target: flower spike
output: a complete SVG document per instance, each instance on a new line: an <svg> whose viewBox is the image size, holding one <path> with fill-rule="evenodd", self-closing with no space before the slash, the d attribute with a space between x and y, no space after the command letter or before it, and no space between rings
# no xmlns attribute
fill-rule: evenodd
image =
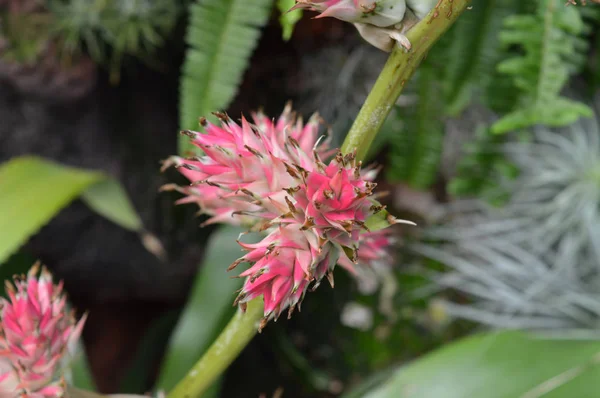
<svg viewBox="0 0 600 398"><path fill-rule="evenodd" d="M356 159L356 153L343 154L329 149L328 142L318 135L320 120L315 114L305 126L288 104L277 121L272 120L260 112L253 114L253 123L242 117L239 125L224 114L217 114L221 121L220 127L204 122L206 133L185 132L196 146L203 150L203 155L189 158L172 157L164 162L163 168L174 166L192 182L187 188L169 184L163 190L176 190L187 196L177 203L197 203L202 212L211 216L207 223L221 222L247 225L254 231L265 231L268 235L255 245L237 241L247 253L229 266L228 272L243 263L249 263L249 267L238 276L246 279L234 303L244 309L249 301L261 296L264 300L264 317L261 328L287 310L289 315L300 305L307 291L316 289L325 277L334 286L333 268L338 263L354 274L356 267L376 260L372 257L385 256L385 246L391 240L376 230L402 221L391 217L376 200L374 179L378 170L374 168L362 169L362 163Z"/></svg>

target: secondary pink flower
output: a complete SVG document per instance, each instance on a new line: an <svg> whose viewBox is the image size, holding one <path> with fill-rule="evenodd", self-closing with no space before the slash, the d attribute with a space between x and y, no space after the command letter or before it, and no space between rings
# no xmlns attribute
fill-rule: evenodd
<svg viewBox="0 0 600 398"><path fill-rule="evenodd" d="M360 234L358 242L359 247L356 258L356 264L360 267L372 267L377 263L387 266L391 266L392 255L388 252L395 242L391 234L389 229L382 229L372 232L365 232ZM338 263L348 269L354 266L354 262L344 253L342 252L340 257Z"/></svg>
<svg viewBox="0 0 600 398"><path fill-rule="evenodd" d="M63 396L65 383L61 379L62 362L68 354L68 350L73 347L80 335L85 321L85 316L77 324L72 313L66 310L66 297L62 290L62 283L54 285L50 274L44 267L38 279L39 264L34 264L25 280L15 277L14 285L7 284L8 299L1 298L0 351L0 397L10 397L25 396L34 398Z"/></svg>

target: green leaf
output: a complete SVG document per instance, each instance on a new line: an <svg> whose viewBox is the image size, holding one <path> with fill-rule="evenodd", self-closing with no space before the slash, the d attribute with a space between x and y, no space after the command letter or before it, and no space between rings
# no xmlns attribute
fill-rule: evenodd
<svg viewBox="0 0 600 398"><path fill-rule="evenodd" d="M364 396L368 398L402 398L406 397L431 398L469 398L474 397L497 398L554 398L595 397L597 393L597 381L600 376L600 341L554 339L537 337L517 331L506 331L476 335L444 347L402 368L392 377L377 389Z"/></svg>
<svg viewBox="0 0 600 398"><path fill-rule="evenodd" d="M497 182L505 178L513 178L518 170L505 156L501 149L503 143L507 141L507 136L492 134L489 127L485 124L481 124L476 128L475 136L463 146L463 156L459 159L456 175L447 185L448 193L455 197L478 196L489 202L493 202L509 193Z"/></svg>
<svg viewBox="0 0 600 398"><path fill-rule="evenodd" d="M413 83L418 96L417 103L404 111L397 112L405 120L405 127L389 142L390 154L390 167L387 174L388 179L405 182L410 186L417 189L427 189L435 182L438 176L438 167L440 163L445 130L441 117L443 109L439 94L440 88L436 79L436 71L431 64L422 64Z"/></svg>
<svg viewBox="0 0 600 398"><path fill-rule="evenodd" d="M493 133L504 133L538 124L545 124L549 126L563 126L573 122L582 116L591 116L592 112L590 108L584 105L567 99L561 96L561 91L571 75L580 71L585 61L588 44L582 37L585 26L580 14L575 7L565 7L563 0L540 0L535 15L512 15L504 19L504 28L500 33L500 40L505 47L521 47L523 51L517 55L501 62L497 67L499 72L512 77L514 84L521 92L520 100L515 109L492 126Z"/></svg>
<svg viewBox="0 0 600 398"><path fill-rule="evenodd" d="M227 108L235 96L251 55L261 35L261 28L269 17L273 0L198 0L190 6L190 18L185 42L191 47L187 52L183 67L180 98L180 128L185 129L197 129L199 116L212 118L211 113ZM182 153L190 149L188 137L181 136L180 151Z"/></svg>
<svg viewBox="0 0 600 398"><path fill-rule="evenodd" d="M471 101L473 92L489 84L497 64L504 54L500 49L500 42L498 35L505 17L515 13L515 5L521 0L491 0L477 3L462 15L447 34L447 46L442 47L446 53L445 65L441 65L444 71L444 86L446 94L446 112L453 117L459 115Z"/></svg>
<svg viewBox="0 0 600 398"><path fill-rule="evenodd" d="M291 38L295 25L302 17L303 13L301 9L297 9L292 11L288 11L295 5L296 1L294 0L277 0L277 6L281 13L279 20L283 31L283 39L287 42Z"/></svg>
<svg viewBox="0 0 600 398"><path fill-rule="evenodd" d="M559 127L568 125L574 123L581 117L592 117L593 113L592 109L586 105L566 98L556 98L550 103L545 104L540 104L530 107L513 111L494 124L491 129L493 133L500 134L507 132L525 128L542 122L549 127Z"/></svg>
<svg viewBox="0 0 600 398"><path fill-rule="evenodd" d="M388 217L390 217L389 213L385 210L381 210L381 211L367 218L365 225L371 231L376 231L387 227L391 225L389 221Z"/></svg>
<svg viewBox="0 0 600 398"><path fill-rule="evenodd" d="M93 210L104 217L126 229L134 231L140 231L143 227L142 221L136 211L128 197L127 193L119 182L114 179L107 179L92 186L85 191L82 196L82 200Z"/></svg>
<svg viewBox="0 0 600 398"><path fill-rule="evenodd" d="M365 220L365 226L372 232L386 228L392 225L400 223L404 224L415 225L412 221L400 220L389 214L386 209L384 209L372 215Z"/></svg>
<svg viewBox="0 0 600 398"><path fill-rule="evenodd" d="M89 207L100 215L120 226L124 228L138 233L144 247L151 253L161 260L165 260L167 255L165 250L159 239L154 235L144 230L143 223L130 200L127 193L120 182L112 178L108 178L98 183L93 185L82 194L82 199Z"/></svg>
<svg viewBox="0 0 600 398"><path fill-rule="evenodd" d="M181 311L174 310L168 312L161 316L151 324L138 344L136 353L123 379L120 384L119 392L126 394L144 393L147 389L149 380L154 380L154 366L163 354L164 345L162 343L169 338L178 319Z"/></svg>
<svg viewBox="0 0 600 398"><path fill-rule="evenodd" d="M214 232L209 241L204 261L195 279L190 298L174 332L170 340L167 353L165 358L157 385L159 389L171 390L204 353L234 312L232 305L235 291L241 286L243 279L233 278L226 271L227 267L243 254L236 241L244 229L237 227L225 226Z"/></svg>
<svg viewBox="0 0 600 398"><path fill-rule="evenodd" d="M103 174L60 165L40 158L27 156L13 159L0 166L0 220L0 263L2 263L56 214L89 187L105 178Z"/></svg>
<svg viewBox="0 0 600 398"><path fill-rule="evenodd" d="M92 376L84 346L81 342L78 345L77 351L73 360L70 366L71 371L72 383L73 386L78 388L90 391L96 391L96 386Z"/></svg>

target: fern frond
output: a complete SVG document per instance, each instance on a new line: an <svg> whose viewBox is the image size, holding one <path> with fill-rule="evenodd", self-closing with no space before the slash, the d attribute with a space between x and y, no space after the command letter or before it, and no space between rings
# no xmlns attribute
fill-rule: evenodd
<svg viewBox="0 0 600 398"><path fill-rule="evenodd" d="M443 108L439 94L439 83L435 77L436 70L427 64L423 64L419 70L415 80L417 104L397 113L404 118L405 124L403 129L390 140L390 153L388 173L388 177L393 180L400 180L417 189L425 189L430 187L435 181L438 175L438 166L440 162L444 132L444 126L441 116Z"/></svg>
<svg viewBox="0 0 600 398"><path fill-rule="evenodd" d="M198 116L209 116L212 112L222 110L228 106L235 96L251 55L261 35L261 28L266 22L270 13L273 0L199 0L191 6L191 12L186 41L190 47L186 55L182 73L180 101L180 127L184 129L192 129L197 127ZM187 149L187 140L180 140L180 151Z"/></svg>
<svg viewBox="0 0 600 398"><path fill-rule="evenodd" d="M465 153L458 163L456 176L449 183L447 189L450 194L455 197L477 196L491 204L496 205L502 204L509 192L498 184L498 180L507 180L514 179L518 174L518 169L515 164L505 157L501 150L507 136L491 134L489 127L483 125L478 128L474 140L466 143L464 149Z"/></svg>
<svg viewBox="0 0 600 398"><path fill-rule="evenodd" d="M588 6L586 7L579 7L577 8L581 14L585 25L585 32L588 40L591 44L592 49L590 52L590 56L586 59L586 63L584 71L584 77L589 84L588 89L588 93L593 94L598 87L600 87L600 7L596 6Z"/></svg>
<svg viewBox="0 0 600 398"><path fill-rule="evenodd" d="M536 15L515 15L507 17L504 22L504 29L500 35L501 42L506 46L520 46L525 53L504 61L498 65L498 70L512 77L517 88L521 90L522 96L517 109L500 119L491 129L496 133L502 133L523 128L537 124L544 124L550 126L562 126L572 123L582 116L591 116L592 112L590 108L582 104L560 96L561 91L569 76L579 69L582 51L588 48L579 36L584 32L584 25L580 13L573 7L565 7L561 0L540 0Z"/></svg>
<svg viewBox="0 0 600 398"><path fill-rule="evenodd" d="M594 40L594 53L590 60L589 67L589 71L591 76L590 78L592 85L592 89L594 90L600 87L600 34L597 34Z"/></svg>
<svg viewBox="0 0 600 398"><path fill-rule="evenodd" d="M446 113L453 117L460 114L470 102L475 90L484 88L488 85L498 63L502 59L503 53L498 35L505 17L514 14L521 0L490 0L486 2L479 2L473 5L472 9L464 13L447 34L448 38L445 50L448 54L444 67L444 89L446 100Z"/></svg>

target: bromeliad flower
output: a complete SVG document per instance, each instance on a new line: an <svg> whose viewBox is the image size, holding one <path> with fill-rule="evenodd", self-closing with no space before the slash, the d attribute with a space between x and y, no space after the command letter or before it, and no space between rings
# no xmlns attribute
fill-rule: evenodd
<svg viewBox="0 0 600 398"><path fill-rule="evenodd" d="M72 313L67 312L65 295L62 290L62 282L54 286L51 274L43 267L39 278L40 264L35 264L30 270L26 279L15 277L14 285L7 283L8 299L1 299L0 349L0 397L10 397L25 396L35 398L63 396L64 392L64 381L61 376L63 369L64 361L80 336L85 320L85 316L77 323Z"/></svg>
<svg viewBox="0 0 600 398"><path fill-rule="evenodd" d="M292 312L300 303L311 283L315 289L326 275L333 286L332 272L341 257L340 265L352 272L361 255L359 249L361 241L368 242L365 254L373 256L383 255L377 244L383 243L382 239L372 240L377 234L369 236L368 219L385 208L376 201L374 178L378 171L374 169L361 169L361 162L356 161L354 153L344 155L338 152L328 163L322 161L336 152L330 151L326 141L321 142L318 136L318 121L315 115L306 126L295 119L289 105L276 123L259 113L254 115L254 125L243 118L240 126L225 115L219 115L222 123L221 128L203 121L207 134L186 131L194 144L203 150L204 155L188 159L173 157L165 162L165 166L174 165L192 182L190 187L167 186L189 195L179 202L197 202L203 211L211 216L208 222L225 222L248 225L255 230L268 231L269 235L257 244L240 244L249 252L231 265L230 270L245 261L252 265L239 276L248 278L235 302L243 308L246 302L260 296L264 297L264 318L261 329L268 320L278 318L287 307ZM413 223L384 216L384 226L397 223Z"/></svg>

